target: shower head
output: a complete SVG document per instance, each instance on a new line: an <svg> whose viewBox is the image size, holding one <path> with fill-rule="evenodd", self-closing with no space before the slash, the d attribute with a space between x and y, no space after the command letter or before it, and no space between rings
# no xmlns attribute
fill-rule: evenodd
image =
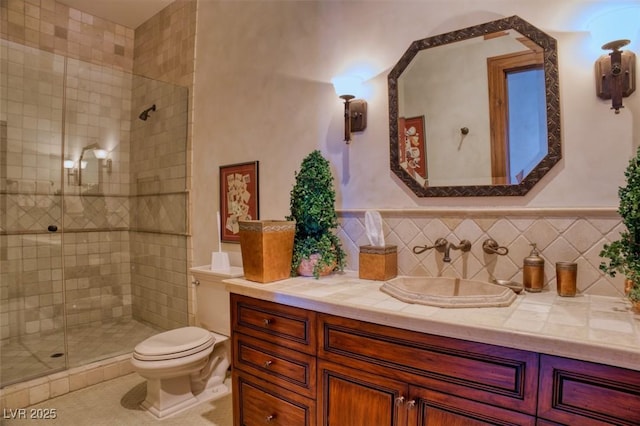
<svg viewBox="0 0 640 426"><path fill-rule="evenodd" d="M150 114L152 111L156 111L156 106L154 103L152 106L146 109L140 113L139 118L140 119L144 121L145 121L149 118Z"/></svg>

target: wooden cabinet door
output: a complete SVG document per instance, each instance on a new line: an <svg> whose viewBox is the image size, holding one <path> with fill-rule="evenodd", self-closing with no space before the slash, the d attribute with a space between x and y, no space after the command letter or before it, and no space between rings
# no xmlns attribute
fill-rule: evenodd
<svg viewBox="0 0 640 426"><path fill-rule="evenodd" d="M413 426L475 426L498 425L528 425L533 426L537 423L535 417L501 408L430 390L411 386L409 393L411 408L408 409L408 425Z"/></svg>
<svg viewBox="0 0 640 426"><path fill-rule="evenodd" d="M365 372L360 369L352 369L347 366L332 363L319 359L317 376L319 384L318 395L318 416L321 426L406 426L407 408L404 402L408 386L405 383Z"/></svg>

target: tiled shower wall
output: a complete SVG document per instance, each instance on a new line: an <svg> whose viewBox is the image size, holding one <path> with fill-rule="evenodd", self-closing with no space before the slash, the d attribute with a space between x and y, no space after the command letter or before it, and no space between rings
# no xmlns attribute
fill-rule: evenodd
<svg viewBox="0 0 640 426"><path fill-rule="evenodd" d="M120 71L71 59L1 39L3 105L1 119L7 126L0 145L1 236L0 241L2 321L1 338L58 330L63 326L63 278L66 283L69 325L131 317L131 297L128 235L122 231L129 228L129 191L128 166L131 75ZM108 150L114 163L111 171L105 170L90 150L85 152L86 167L82 187L78 183L79 174L70 174L62 168L62 137L65 133L64 158L79 162L83 147L96 144ZM66 232L50 234L47 229L52 224Z"/></svg>
<svg viewBox="0 0 640 426"><path fill-rule="evenodd" d="M182 217L189 205L189 189L191 185L191 159L192 93L194 69L197 2L193 0L176 0L135 30L134 58L134 73L188 88L188 102L175 107L175 115L187 114L187 127L171 129L169 139L164 136L139 151L133 150L132 154L140 157L152 151L159 156L132 169L138 173L132 184L132 194L139 194L135 199L138 211L136 227L148 231L155 229L162 223L175 235L158 235L147 232L132 237L139 245L137 253L148 253L134 259L134 294L143 296L134 298L134 312L146 319L164 327L176 324L176 320L187 314L189 323L194 324L193 301L193 288L190 284L187 269L191 259L190 228L188 217ZM186 259L171 258L152 271L149 267L160 259L149 254L159 252L177 255L174 243L187 250ZM149 106L149 99L144 96L145 90L134 89L134 105L138 105L140 110ZM158 289L151 288L150 275L136 273L141 268L152 272L156 277L164 280ZM165 116L148 119L156 125L171 127L170 123L161 123L171 117L171 111L158 112ZM179 147L170 139L182 133L186 136L186 152L176 151ZM139 139L134 123L132 136L135 142ZM159 312L169 312L169 317L159 318ZM169 100L163 97L159 105L166 105ZM160 288L170 290L164 294ZM182 282L177 277L183 273Z"/></svg>
<svg viewBox="0 0 640 426"><path fill-rule="evenodd" d="M523 259L530 254L532 243L536 243L541 255L545 260L545 290L555 291L555 261L572 261L578 264L578 289L580 293L610 296L623 296L623 277L608 278L598 268L603 259L598 256L603 244L618 239L623 226L615 209L516 209L505 210L431 210L381 211L386 244L398 245L398 275L449 276L483 280L504 279L522 282L522 271ZM341 211L339 215L340 226L338 232L348 257L347 270L358 270L359 246L369 244L365 228L364 211ZM462 238L472 241L472 250L467 254L451 249L451 263L444 263L442 254L432 249L420 254L413 253L412 247L425 245L432 246L440 236L457 245ZM486 254L482 248L482 242L490 237L509 250L507 255Z"/></svg>
<svg viewBox="0 0 640 426"><path fill-rule="evenodd" d="M7 103L2 106L3 133L0 178L2 182L1 289L2 317L1 337L5 338L23 333L47 332L62 327L62 256L68 268L67 279L70 324L131 315L128 234L116 230L129 228L129 214L127 170L129 111L126 103L115 98L130 90L130 75L133 64L133 30L74 9L53 0L1 0L0 5L0 36L2 40L2 84ZM99 191L83 190L61 171L62 107L68 111L64 130L69 137L65 151L70 159L77 160L83 146L108 137L114 144L106 146L115 161L109 181ZM61 234L46 234L46 226L63 222L68 229L63 250ZM62 94L65 71L68 76L65 102ZM114 134L111 124L125 117L125 121L117 124ZM115 232L94 232L98 229L115 229ZM62 207L63 184L66 196Z"/></svg>
<svg viewBox="0 0 640 426"><path fill-rule="evenodd" d="M0 38L44 51L123 71L132 72L133 56L134 30L94 16L53 0L0 0Z"/></svg>
<svg viewBox="0 0 640 426"><path fill-rule="evenodd" d="M186 250L187 222L185 208L188 196L184 170L188 148L184 141L188 128L167 118L187 114L187 103L175 100L175 92L153 92L161 98L157 120L147 123L153 138L147 146L140 141L141 133L135 133L137 110L152 100L148 94L140 96L147 89L154 90L143 77L131 78L134 65L134 34L138 41L136 74L189 86L193 80L193 48L195 41L195 2L178 0L135 31L104 20L52 0L0 0L0 37L25 47L41 57L25 55L20 66L8 65L1 72L5 86L26 87L13 81L49 55L52 64L45 64L55 76L53 85L39 76L30 87L32 92L44 91L47 101L22 102L22 95L10 101L1 119L3 154L7 167L0 167L2 182L2 283L22 284L7 273L21 274L45 293L29 296L28 308L34 308L26 326L21 310L25 308L25 298L8 299L13 290L2 287L2 338L16 333L45 331L62 321L48 312L61 312L62 288L61 255L71 268L67 285L71 292L70 324L89 318L115 318L131 314L133 293L130 280L139 280L138 295L150 298L139 303L152 314L143 320L169 312L157 325L168 327L186 324L188 280L185 255L177 252ZM96 142L110 151L111 170L100 167L101 179L81 189L73 184L74 177L61 170L60 144L62 107L61 84L65 70L69 76L67 83L68 114L65 132L68 136L64 159L78 159L83 147ZM60 222L62 184L65 191L65 247L63 253L60 233L32 235L33 245L14 235L6 235L8 222L20 225L21 232L41 233L49 224ZM176 140L166 141L161 133L171 126L170 139L180 134L183 152L176 152ZM20 164L25 164L20 182L7 180ZM132 178L131 153L138 156L136 166L142 173ZM151 276L165 279L150 292L148 280ZM160 168L155 172L144 163L142 156L163 158L147 165ZM7 148L8 140L19 140L24 151ZM46 239L48 249L36 249L35 241ZM117 277L122 283L120 289L109 283ZM7 118L17 119L18 126L7 125ZM130 130L139 145L132 149ZM128 247L140 251L134 256L130 256ZM177 274L182 274L182 282L178 284ZM8 317L15 318L12 328Z"/></svg>
<svg viewBox="0 0 640 426"><path fill-rule="evenodd" d="M136 76L134 80L133 99L135 114L155 104L157 108L146 121L137 119L132 122L131 175L131 235L133 307L134 316L164 329L171 329L188 324L188 294L186 250L187 246L186 183L188 89Z"/></svg>

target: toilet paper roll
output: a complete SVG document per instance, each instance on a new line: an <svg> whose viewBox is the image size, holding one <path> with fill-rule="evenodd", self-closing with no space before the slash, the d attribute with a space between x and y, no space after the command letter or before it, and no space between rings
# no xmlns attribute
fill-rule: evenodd
<svg viewBox="0 0 640 426"><path fill-rule="evenodd" d="M211 270L219 270L217 271L225 270L225 271L230 269L230 264L229 257L228 253L224 252L212 252L211 257Z"/></svg>

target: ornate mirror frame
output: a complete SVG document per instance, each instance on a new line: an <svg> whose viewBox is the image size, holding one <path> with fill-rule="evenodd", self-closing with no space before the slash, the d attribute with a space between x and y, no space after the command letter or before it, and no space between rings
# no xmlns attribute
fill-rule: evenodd
<svg viewBox="0 0 640 426"><path fill-rule="evenodd" d="M560 107L556 40L517 16L512 16L506 18L414 41L388 75L390 154L390 167L394 174L418 197L459 197L482 196L523 196L561 159ZM546 101L548 153L531 172L519 184L505 185L435 186L422 187L400 164L399 157L398 122L399 115L398 96L398 79L417 54L423 50L509 29L515 30L527 37L543 49Z"/></svg>

